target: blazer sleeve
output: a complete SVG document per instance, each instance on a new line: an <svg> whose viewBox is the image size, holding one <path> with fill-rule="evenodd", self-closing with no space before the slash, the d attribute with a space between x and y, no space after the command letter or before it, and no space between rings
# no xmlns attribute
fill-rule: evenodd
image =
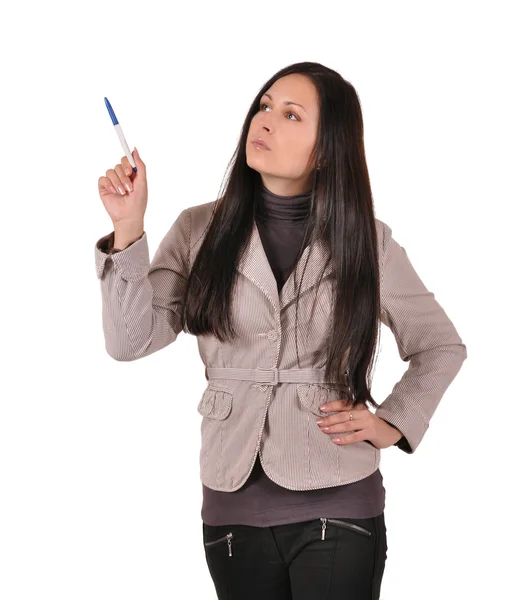
<svg viewBox="0 0 505 600"><path fill-rule="evenodd" d="M403 376L395 385L391 393L378 407L375 414L399 430L404 436L394 445L411 455L417 448L428 428L431 419L443 395L467 358L467 350L453 324L432 293L426 287L414 269L405 250L392 236L392 230L387 224L383 224L381 291L381 320L393 333L401 359L410 363Z"/></svg>
<svg viewBox="0 0 505 600"><path fill-rule="evenodd" d="M120 361L133 361L158 351L175 341L182 328L181 315L189 272L190 222L189 209L183 209L157 248L151 264L146 233L123 250L111 252L113 232L99 239L95 245L95 263L97 276L100 280L102 303L102 318L106 352L114 359Z"/></svg>

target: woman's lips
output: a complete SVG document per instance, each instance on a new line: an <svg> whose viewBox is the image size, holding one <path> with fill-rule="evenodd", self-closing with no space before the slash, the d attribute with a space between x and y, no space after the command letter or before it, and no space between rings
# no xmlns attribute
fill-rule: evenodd
<svg viewBox="0 0 505 600"><path fill-rule="evenodd" d="M252 141L253 146L258 149L263 150L269 150L269 149L263 142L259 141Z"/></svg>

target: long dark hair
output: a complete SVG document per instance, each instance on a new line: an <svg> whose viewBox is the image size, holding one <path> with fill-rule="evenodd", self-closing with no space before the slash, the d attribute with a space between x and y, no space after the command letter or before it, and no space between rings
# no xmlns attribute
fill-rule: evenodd
<svg viewBox="0 0 505 600"><path fill-rule="evenodd" d="M261 183L260 174L248 166L246 160L246 142L252 117L259 111L260 98L277 79L295 73L306 75L316 87L319 101L319 119L317 139L312 158L315 164L320 163L320 170L313 169L312 195L304 238L296 262L300 259L304 246L320 236L329 250L329 258L335 266L332 287L333 318L328 338L324 379L354 406L369 402L375 407L379 406L372 397L370 390L374 367L373 362L380 331L380 296L377 239L373 201L364 147L362 111L357 93L352 85L335 71L316 62L300 62L281 69L264 84L253 101L244 122L238 144L225 175L224 190L214 205L214 211L189 277L182 315L184 330L195 335L213 335L221 341L231 341L237 337L230 316L231 296L238 272L236 268L252 230L258 190Z"/></svg>

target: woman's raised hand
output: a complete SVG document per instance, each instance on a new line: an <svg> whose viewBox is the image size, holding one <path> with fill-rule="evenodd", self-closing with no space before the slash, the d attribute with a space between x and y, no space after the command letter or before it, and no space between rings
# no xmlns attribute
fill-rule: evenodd
<svg viewBox="0 0 505 600"><path fill-rule="evenodd" d="M126 156L122 157L121 162L112 169L107 170L105 176L101 176L98 180L98 189L101 200L114 225L116 231L120 228L125 231L129 230L133 231L138 230L142 231L147 202L148 194L145 163L140 158L136 147L132 153L137 170L135 173Z"/></svg>

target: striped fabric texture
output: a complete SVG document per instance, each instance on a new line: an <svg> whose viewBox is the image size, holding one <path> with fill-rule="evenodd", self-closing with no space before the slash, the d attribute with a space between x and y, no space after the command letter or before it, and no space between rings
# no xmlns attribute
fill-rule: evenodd
<svg viewBox="0 0 505 600"><path fill-rule="evenodd" d="M212 336L197 336L199 352L204 361L208 383L197 403L201 423L200 477L203 484L217 491L236 491L246 482L259 451L266 475L277 484L293 490L310 490L355 482L373 473L380 465L380 450L367 441L338 446L330 438L352 433L328 434L321 431L315 421L323 414L318 407L336 397L320 376L325 365L324 344L330 321L332 264L328 265L316 295L316 284L328 254L320 242L309 245L279 293L255 223L250 240L238 265L239 276L231 307L232 317L238 336L235 342L222 343ZM99 239L95 246L96 273L101 285L103 327L106 352L117 361L134 361L172 344L182 330L181 312L186 283L215 202L184 208L167 232L150 262L147 233L122 251L108 254L113 232ZM392 330L401 359L409 366L375 413L402 432L408 444L401 449L413 454L422 440L440 400L467 357L467 351L451 320L416 273L404 248L394 240L390 226L376 218L381 282L381 321ZM295 303L303 272L298 311L298 336L295 342Z"/></svg>

